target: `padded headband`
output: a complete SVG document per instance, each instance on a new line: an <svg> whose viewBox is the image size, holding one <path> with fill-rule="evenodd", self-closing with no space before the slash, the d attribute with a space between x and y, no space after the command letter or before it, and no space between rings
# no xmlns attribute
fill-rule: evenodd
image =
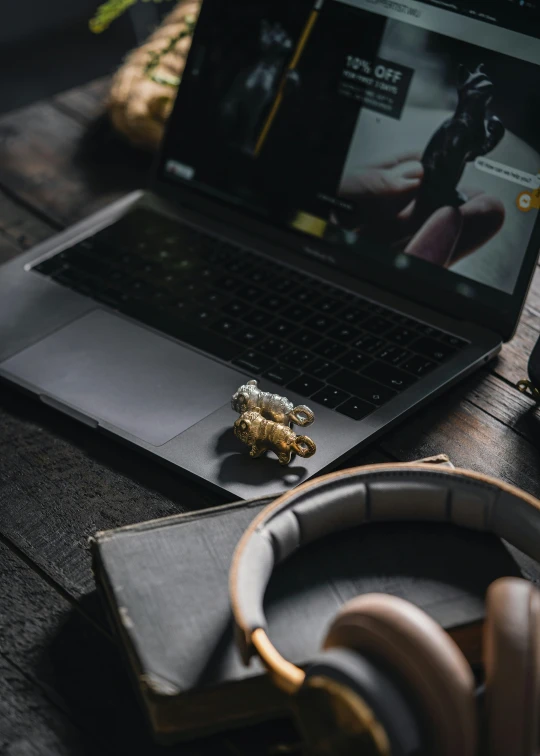
<svg viewBox="0 0 540 756"><path fill-rule="evenodd" d="M237 638L244 662L248 663L253 653L258 653L281 686L289 690L295 690L303 679L303 672L282 658L271 644L266 634L266 620L263 608L264 594L274 567L298 548L324 536L369 522L396 521L416 521L450 523L471 529L489 532L503 538L528 555L540 562L540 501L515 487L493 478L467 470L443 468L437 465L404 463L364 466L326 475L304 484L280 497L261 512L244 534L236 549L231 568L230 581L231 604L237 631Z"/></svg>

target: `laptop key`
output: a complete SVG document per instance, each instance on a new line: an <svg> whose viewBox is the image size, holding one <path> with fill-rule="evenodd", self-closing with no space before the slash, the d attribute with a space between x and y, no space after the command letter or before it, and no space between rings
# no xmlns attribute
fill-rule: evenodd
<svg viewBox="0 0 540 756"><path fill-rule="evenodd" d="M361 369L369 364L371 360L371 358L359 352L353 351L349 351L340 357L338 361L340 365L351 370L356 371Z"/></svg>
<svg viewBox="0 0 540 756"><path fill-rule="evenodd" d="M234 276L224 276L216 281L216 287L225 291L235 291L242 286L242 281Z"/></svg>
<svg viewBox="0 0 540 756"><path fill-rule="evenodd" d="M379 406L392 398L397 394L394 391L363 376L347 370L341 370L335 375L331 379L332 384L355 396L375 405Z"/></svg>
<svg viewBox="0 0 540 756"><path fill-rule="evenodd" d="M422 337L413 343L410 348L414 351L423 355L429 359L437 362L441 362L449 358L456 352L455 348L428 337Z"/></svg>
<svg viewBox="0 0 540 756"><path fill-rule="evenodd" d="M209 325L212 330L231 336L235 333L241 328L241 324L234 320L227 318L220 318Z"/></svg>
<svg viewBox="0 0 540 756"><path fill-rule="evenodd" d="M346 346L338 342L332 341L323 341L317 346L316 353L320 356L331 360L337 357L346 350Z"/></svg>
<svg viewBox="0 0 540 756"><path fill-rule="evenodd" d="M354 339L358 337L360 331L350 326L345 325L341 325L337 327L330 330L327 334L328 337L344 342L348 344L354 341Z"/></svg>
<svg viewBox="0 0 540 756"><path fill-rule="evenodd" d="M419 335L414 331L407 328L398 327L386 333L386 337L391 340L391 341L401 345L409 345Z"/></svg>
<svg viewBox="0 0 540 756"><path fill-rule="evenodd" d="M304 374L295 379L286 386L292 390L304 396L308 397L323 388L323 382Z"/></svg>
<svg viewBox="0 0 540 756"><path fill-rule="evenodd" d="M317 351L315 347L321 340L320 335L306 329L303 329L296 333L291 337L291 341L296 345L308 349L313 349L313 351Z"/></svg>
<svg viewBox="0 0 540 756"><path fill-rule="evenodd" d="M247 345L254 345L259 343L264 340L264 334L260 331L254 328L249 327L245 327L235 332L233 338L238 342L243 343Z"/></svg>
<svg viewBox="0 0 540 756"><path fill-rule="evenodd" d="M290 292L295 289L297 283L291 278L281 277L274 281L272 286L275 291L279 293L284 294Z"/></svg>
<svg viewBox="0 0 540 756"><path fill-rule="evenodd" d="M381 339L375 337L368 334L364 334L354 341L353 346L365 353L370 354L376 351L381 348L385 345L385 341Z"/></svg>
<svg viewBox="0 0 540 756"><path fill-rule="evenodd" d="M221 308L224 313L232 317L241 317L251 312L252 310L242 302L237 300L230 301Z"/></svg>
<svg viewBox="0 0 540 756"><path fill-rule="evenodd" d="M327 378L337 371L338 367L335 363L319 358L317 358L306 366L306 371L313 376L322 380L329 379Z"/></svg>
<svg viewBox="0 0 540 756"><path fill-rule="evenodd" d="M169 312L174 315L185 314L191 311L194 307L193 301L186 297L176 298L171 305L169 309Z"/></svg>
<svg viewBox="0 0 540 756"><path fill-rule="evenodd" d="M176 298L170 293L163 289L155 289L152 294L151 298L148 299L152 304L158 307L166 307L172 305L175 301ZM214 314L213 310L208 308L204 308L207 312L213 316Z"/></svg>
<svg viewBox="0 0 540 756"><path fill-rule="evenodd" d="M330 408L335 408L349 398L349 395L345 392L332 386L326 386L311 397L316 402Z"/></svg>
<svg viewBox="0 0 540 756"><path fill-rule="evenodd" d="M375 406L356 397L351 398L337 407L336 406L337 411L357 421L362 419L375 410Z"/></svg>
<svg viewBox="0 0 540 756"><path fill-rule="evenodd" d="M198 322L205 324L209 322L213 319L215 315L214 311L210 308L204 307L197 307L190 312L190 316L194 318Z"/></svg>
<svg viewBox="0 0 540 756"><path fill-rule="evenodd" d="M290 349L290 345L285 342L275 338L271 337L264 341L257 347L258 351L259 351L272 357L277 357L281 355L285 352Z"/></svg>
<svg viewBox="0 0 540 756"><path fill-rule="evenodd" d="M272 294L262 298L257 304L260 306L270 310L273 312L282 308L287 304L287 298L278 295Z"/></svg>
<svg viewBox="0 0 540 756"><path fill-rule="evenodd" d="M246 370L250 371L255 374L259 374L268 369L272 364L273 360L269 357L252 350L242 353L237 359L233 360L233 364Z"/></svg>
<svg viewBox="0 0 540 756"><path fill-rule="evenodd" d="M296 304L292 304L282 310L280 314L284 317L293 321L294 322L304 321L304 320L312 315L314 312L304 305Z"/></svg>
<svg viewBox="0 0 540 756"><path fill-rule="evenodd" d="M283 362L292 367L302 369L308 362L312 360L312 356L310 353L298 348L294 348L279 357Z"/></svg>
<svg viewBox="0 0 540 756"><path fill-rule="evenodd" d="M304 324L310 328L311 328L319 333L326 331L331 328L335 328L341 326L338 320L332 317L324 315L318 314L312 316Z"/></svg>
<svg viewBox="0 0 540 756"><path fill-rule="evenodd" d="M393 325L391 321L383 317L378 316L374 316L366 320L362 324L362 328L373 335L377 336L383 334L389 330Z"/></svg>
<svg viewBox="0 0 540 756"><path fill-rule="evenodd" d="M444 337L445 334L441 331L432 326L420 323L417 326L417 330L422 334L429 337L435 338L439 338Z"/></svg>
<svg viewBox="0 0 540 756"><path fill-rule="evenodd" d="M340 321L353 325L359 324L363 321L365 321L368 316L367 312L356 307L350 307L340 313L339 317Z"/></svg>
<svg viewBox="0 0 540 756"><path fill-rule="evenodd" d="M298 330L298 327L287 321L283 319L278 319L273 323L272 328L272 332L278 336L282 338L288 338L292 337L294 333Z"/></svg>
<svg viewBox="0 0 540 756"><path fill-rule="evenodd" d="M254 285L247 285L243 284L240 288L236 290L235 294L243 299L250 301L250 303L255 304L265 295L265 291L259 287Z"/></svg>
<svg viewBox="0 0 540 756"><path fill-rule="evenodd" d="M402 369L415 374L420 377L430 372L436 365L435 363L423 357L415 355L401 365Z"/></svg>
<svg viewBox="0 0 540 756"><path fill-rule="evenodd" d="M197 298L202 305L204 303L216 308L222 306L226 303L230 301L228 295L224 293L213 290L209 290L200 293Z"/></svg>
<svg viewBox="0 0 540 756"><path fill-rule="evenodd" d="M386 386L396 391L401 391L411 385L415 382L415 378L411 375L378 360L376 360L363 370L362 374L373 380Z"/></svg>
<svg viewBox="0 0 540 756"><path fill-rule="evenodd" d="M285 385L289 383L299 376L300 376L300 372L288 366L281 364L276 364L264 373L264 377L280 385Z"/></svg>
<svg viewBox="0 0 540 756"><path fill-rule="evenodd" d="M397 346L389 345L377 354L377 358L396 366L398 365L406 359L412 357L412 353Z"/></svg>
<svg viewBox="0 0 540 756"><path fill-rule="evenodd" d="M248 311L246 307L246 312L243 317L243 320L258 328L269 328L271 325L274 319L273 315L265 311L256 309Z"/></svg>
<svg viewBox="0 0 540 756"><path fill-rule="evenodd" d="M467 345L468 342L458 337L453 336L449 334L441 334L440 339L442 341L454 348L460 349Z"/></svg>
<svg viewBox="0 0 540 756"><path fill-rule="evenodd" d="M342 302L329 298L324 298L318 301L316 307L317 311L322 313L329 314L334 314L338 312L343 306Z"/></svg>
<svg viewBox="0 0 540 756"><path fill-rule="evenodd" d="M294 296L295 300L303 304L308 304L313 307L315 303L313 302L314 294L313 290L305 287L298 287L295 289ZM318 304L317 307L318 310Z"/></svg>
<svg viewBox="0 0 540 756"><path fill-rule="evenodd" d="M246 278L249 281L256 284L263 284L270 280L271 274L267 272L261 267L259 267L249 272Z"/></svg>

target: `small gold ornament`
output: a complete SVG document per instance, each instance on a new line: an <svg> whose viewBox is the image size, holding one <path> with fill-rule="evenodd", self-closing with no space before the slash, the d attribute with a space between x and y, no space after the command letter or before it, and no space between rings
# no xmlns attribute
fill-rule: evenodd
<svg viewBox="0 0 540 756"><path fill-rule="evenodd" d="M257 408L262 416L277 423L289 426L293 424L303 427L310 425L315 419L314 412L305 405L294 406L290 400L280 395L262 391L258 387L258 380L251 380L242 385L232 397L231 402L232 409L240 414Z"/></svg>
<svg viewBox="0 0 540 756"><path fill-rule="evenodd" d="M524 379L517 382L516 386L520 392L525 394L531 397L538 403L540 402L540 393L539 389L535 387L533 383L530 380Z"/></svg>
<svg viewBox="0 0 540 756"><path fill-rule="evenodd" d="M250 446L250 456L254 458L259 457L268 450L272 450L278 457L280 464L286 465L290 462L293 452L304 458L312 457L316 451L316 446L313 440L307 436L297 435L290 427L263 417L258 406L253 409L243 412L234 424L234 433L240 441Z"/></svg>

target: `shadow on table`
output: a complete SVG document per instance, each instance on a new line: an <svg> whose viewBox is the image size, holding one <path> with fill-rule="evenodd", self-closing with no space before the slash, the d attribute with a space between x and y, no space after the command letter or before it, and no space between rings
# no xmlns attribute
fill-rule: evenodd
<svg viewBox="0 0 540 756"><path fill-rule="evenodd" d="M114 130L107 114L103 113L89 125L78 145L74 158L75 163L84 169L86 179L91 188L100 192L126 192L146 186L155 158L154 154L134 147L123 137Z"/></svg>
<svg viewBox="0 0 540 756"><path fill-rule="evenodd" d="M517 419L513 426L514 429L525 437L540 450L540 412L538 406L535 404L531 404Z"/></svg>
<svg viewBox="0 0 540 756"><path fill-rule="evenodd" d="M31 398L25 396L5 384L0 397L0 411L15 417L24 423L30 423L67 442L84 455L73 460L73 464L79 466L82 475L89 475L93 461L97 463L166 498L159 510L149 508L147 516L139 519L148 519L225 503L224 498L192 481L177 471L168 468L140 452L85 426ZM36 452L44 441L41 433L35 436ZM133 515L125 521L134 522ZM127 515L130 503L126 502Z"/></svg>
<svg viewBox="0 0 540 756"><path fill-rule="evenodd" d="M120 651L114 642L74 610L70 614L58 633L44 650L41 665L46 665L54 682L54 694L71 718L82 730L93 734L95 740L104 742L103 754L130 754L134 756L225 756L242 756L255 753L265 756L272 753L263 744L276 744L276 738L291 736L291 728L285 723L271 722L196 741L169 746L158 746L154 741L139 705L126 668L122 662ZM81 606L83 610L89 609L93 615L98 598L95 592L84 597Z"/></svg>

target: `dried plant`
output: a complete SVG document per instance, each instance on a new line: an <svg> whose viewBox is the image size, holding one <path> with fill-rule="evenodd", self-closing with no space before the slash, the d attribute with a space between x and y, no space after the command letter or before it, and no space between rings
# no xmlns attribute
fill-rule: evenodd
<svg viewBox="0 0 540 756"><path fill-rule="evenodd" d="M100 33L106 30L114 20L115 20L129 8L138 2L138 0L106 0L106 2L99 6L94 16L89 23L90 30L96 33ZM161 2L164 0L141 0L144 2Z"/></svg>

